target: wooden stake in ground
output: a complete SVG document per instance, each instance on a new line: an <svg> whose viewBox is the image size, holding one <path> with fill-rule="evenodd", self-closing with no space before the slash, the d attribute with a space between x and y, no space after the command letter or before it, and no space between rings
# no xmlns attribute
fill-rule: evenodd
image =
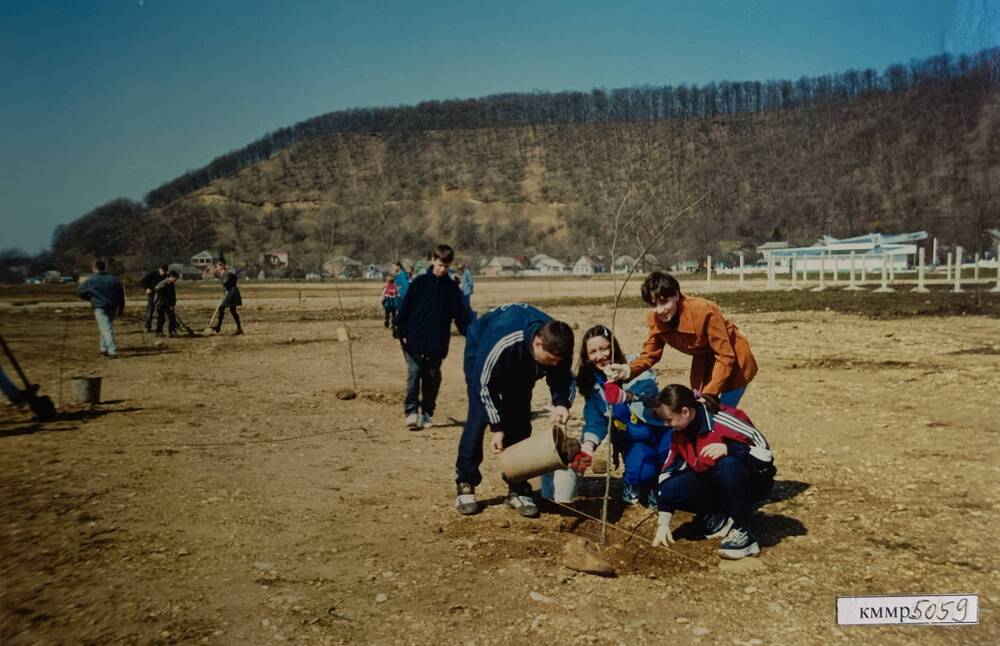
<svg viewBox="0 0 1000 646"><path fill-rule="evenodd" d="M345 332L350 370L352 380L353 392L353 396L338 397L342 399L352 399L357 393L358 389L354 362L353 358L352 343L346 321L346 315L339 287L339 280L335 280L335 288L338 300L341 326Z"/></svg>

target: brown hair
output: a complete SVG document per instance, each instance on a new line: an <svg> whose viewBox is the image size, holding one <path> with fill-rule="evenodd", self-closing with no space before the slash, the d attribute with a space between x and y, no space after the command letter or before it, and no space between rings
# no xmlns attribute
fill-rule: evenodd
<svg viewBox="0 0 1000 646"><path fill-rule="evenodd" d="M582 339L582 344L579 354L577 373L578 390L586 396L596 383L596 373L598 369L589 359L587 355L587 342L592 338L600 336L609 340L612 345L612 363L626 363L625 357L618 343L617 337L613 338L610 329L603 325L595 325L585 332Z"/></svg>
<svg viewBox="0 0 1000 646"><path fill-rule="evenodd" d="M432 258L448 264L452 263L454 259L454 250L449 245L443 244L439 244L434 249L432 253Z"/></svg>
<svg viewBox="0 0 1000 646"><path fill-rule="evenodd" d="M574 335L572 329L567 323L560 321L549 321L539 328L535 336L541 339L543 349L548 352L564 360L570 358L574 344Z"/></svg>
<svg viewBox="0 0 1000 646"><path fill-rule="evenodd" d="M644 302L651 306L655 306L658 300L665 300L677 295L681 295L679 283L672 275L658 271L653 271L645 280L641 288L641 295Z"/></svg>

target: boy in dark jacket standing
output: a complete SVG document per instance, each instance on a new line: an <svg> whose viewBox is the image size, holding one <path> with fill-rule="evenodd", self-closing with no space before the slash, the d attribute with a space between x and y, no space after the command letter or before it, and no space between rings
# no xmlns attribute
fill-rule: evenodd
<svg viewBox="0 0 1000 646"><path fill-rule="evenodd" d="M215 273L222 283L224 294L218 306L211 330L220 334L226 308L228 308L236 325L236 336L244 334L237 308L242 305L241 293L237 285L239 275L235 269L228 268L224 260L220 259L215 262Z"/></svg>
<svg viewBox="0 0 1000 646"><path fill-rule="evenodd" d="M168 265L161 265L159 268L150 272L143 277L141 284L147 297L147 305L144 326L146 332L150 332L152 328L152 322L154 311L154 303L155 299L154 288L167 276L168 270Z"/></svg>
<svg viewBox="0 0 1000 646"><path fill-rule="evenodd" d="M154 287L156 302L157 323L156 336L163 337L164 317L169 318L169 333L171 337L176 335L177 324L174 312L177 300L175 284L179 278L179 273L175 271L170 271L165 278Z"/></svg>
<svg viewBox="0 0 1000 646"><path fill-rule="evenodd" d="M452 320L456 323L460 333L465 336L471 317L459 287L450 277L448 271L455 255L451 246L441 244L434 249L432 263L427 272L413 280L402 299L396 319L397 335L403 346L408 369L407 388L404 410L407 426L414 431L432 426L432 419L441 382L441 364L448 352Z"/></svg>
<svg viewBox="0 0 1000 646"><path fill-rule="evenodd" d="M468 411L458 450L456 466L457 510L466 515L478 512L474 489L482 480L479 468L483 458L484 431L489 424L493 433L490 445L494 454L531 435L531 397L536 381L545 377L551 393L553 421L562 425L568 420L575 389L571 366L574 338L572 330L566 323L557 321L533 307L523 304L512 304L493 309L470 326L467 336L464 363L468 400ZM506 504L528 518L537 515L538 509L531 495L531 485L524 483L510 484Z"/></svg>
<svg viewBox="0 0 1000 646"><path fill-rule="evenodd" d="M116 315L120 316L124 314L125 304L125 296L123 286L117 277L106 273L106 263L102 260L96 260L93 266L94 273L78 290L78 295L81 299L90 301L100 334L100 345L102 355L112 358L117 358L118 350L114 333L112 322Z"/></svg>

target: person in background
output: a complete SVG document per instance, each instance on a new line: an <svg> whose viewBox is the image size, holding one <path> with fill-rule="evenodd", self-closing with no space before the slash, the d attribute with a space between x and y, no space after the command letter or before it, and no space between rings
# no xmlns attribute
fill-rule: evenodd
<svg viewBox="0 0 1000 646"><path fill-rule="evenodd" d="M78 288L78 295L81 299L90 301L95 319L99 330L101 354L109 358L118 358L118 349L113 327L113 321L116 316L123 316L125 308L125 296L124 289L118 278L108 273L105 261L96 259L92 267L94 274Z"/></svg>
<svg viewBox="0 0 1000 646"><path fill-rule="evenodd" d="M381 294L381 304L384 310L384 327L388 328L392 326L395 332L398 303L398 288L394 281L394 276L391 274L386 274L385 279L386 283Z"/></svg>
<svg viewBox="0 0 1000 646"><path fill-rule="evenodd" d="M228 307L236 326L235 336L244 335L237 309L242 303L241 293L237 285L239 275L235 269L227 268L226 262L222 259L218 259L215 264L215 273L222 283L224 295L218 306L216 324L212 328L214 332L220 333L225 311Z"/></svg>
<svg viewBox="0 0 1000 646"><path fill-rule="evenodd" d="M154 304L155 298L154 289L166 276L168 272L168 266L164 264L157 269L146 274L141 281L141 285L147 298L147 305L144 326L146 332L151 332L154 312Z"/></svg>
<svg viewBox="0 0 1000 646"><path fill-rule="evenodd" d="M474 285L472 273L464 263L459 265L458 269L460 273L461 286L466 305L471 311L471 298L474 289Z"/></svg>
<svg viewBox="0 0 1000 646"><path fill-rule="evenodd" d="M401 307L402 302L405 297L410 285L410 274L409 274L401 261L396 261L395 267L396 272L394 281L397 287L397 296Z"/></svg>
<svg viewBox="0 0 1000 646"><path fill-rule="evenodd" d="M176 336L177 322L174 312L177 300L175 284L179 278L179 273L171 270L164 279L158 283L154 289L156 300L157 322L156 337L163 337L164 318L170 319L168 329L170 337Z"/></svg>

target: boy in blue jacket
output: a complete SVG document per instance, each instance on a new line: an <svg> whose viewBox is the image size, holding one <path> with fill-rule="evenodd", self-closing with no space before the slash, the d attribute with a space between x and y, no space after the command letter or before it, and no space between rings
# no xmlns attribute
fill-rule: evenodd
<svg viewBox="0 0 1000 646"><path fill-rule="evenodd" d="M454 258L454 251L450 246L441 244L434 248L431 265L425 273L415 279L410 285L396 315L396 334L402 343L408 370L406 398L404 404L405 421L410 430L417 431L432 426L432 419L441 382L441 363L448 353L452 320L465 336L471 316L459 288L447 273Z"/></svg>
<svg viewBox="0 0 1000 646"><path fill-rule="evenodd" d="M533 387L538 379L546 378L552 397L552 418L555 423L566 424L575 392L571 363L574 340L573 331L566 323L555 320L533 307L523 304L512 304L493 309L468 328L464 361L464 368L468 394L468 412L459 445L456 464L457 510L466 515L478 512L474 489L482 480L479 468L483 458L484 429L489 425L493 433L490 446L494 454L531 435L531 400ZM537 516L538 509L531 495L531 485L525 483L510 483L506 503L525 517Z"/></svg>

